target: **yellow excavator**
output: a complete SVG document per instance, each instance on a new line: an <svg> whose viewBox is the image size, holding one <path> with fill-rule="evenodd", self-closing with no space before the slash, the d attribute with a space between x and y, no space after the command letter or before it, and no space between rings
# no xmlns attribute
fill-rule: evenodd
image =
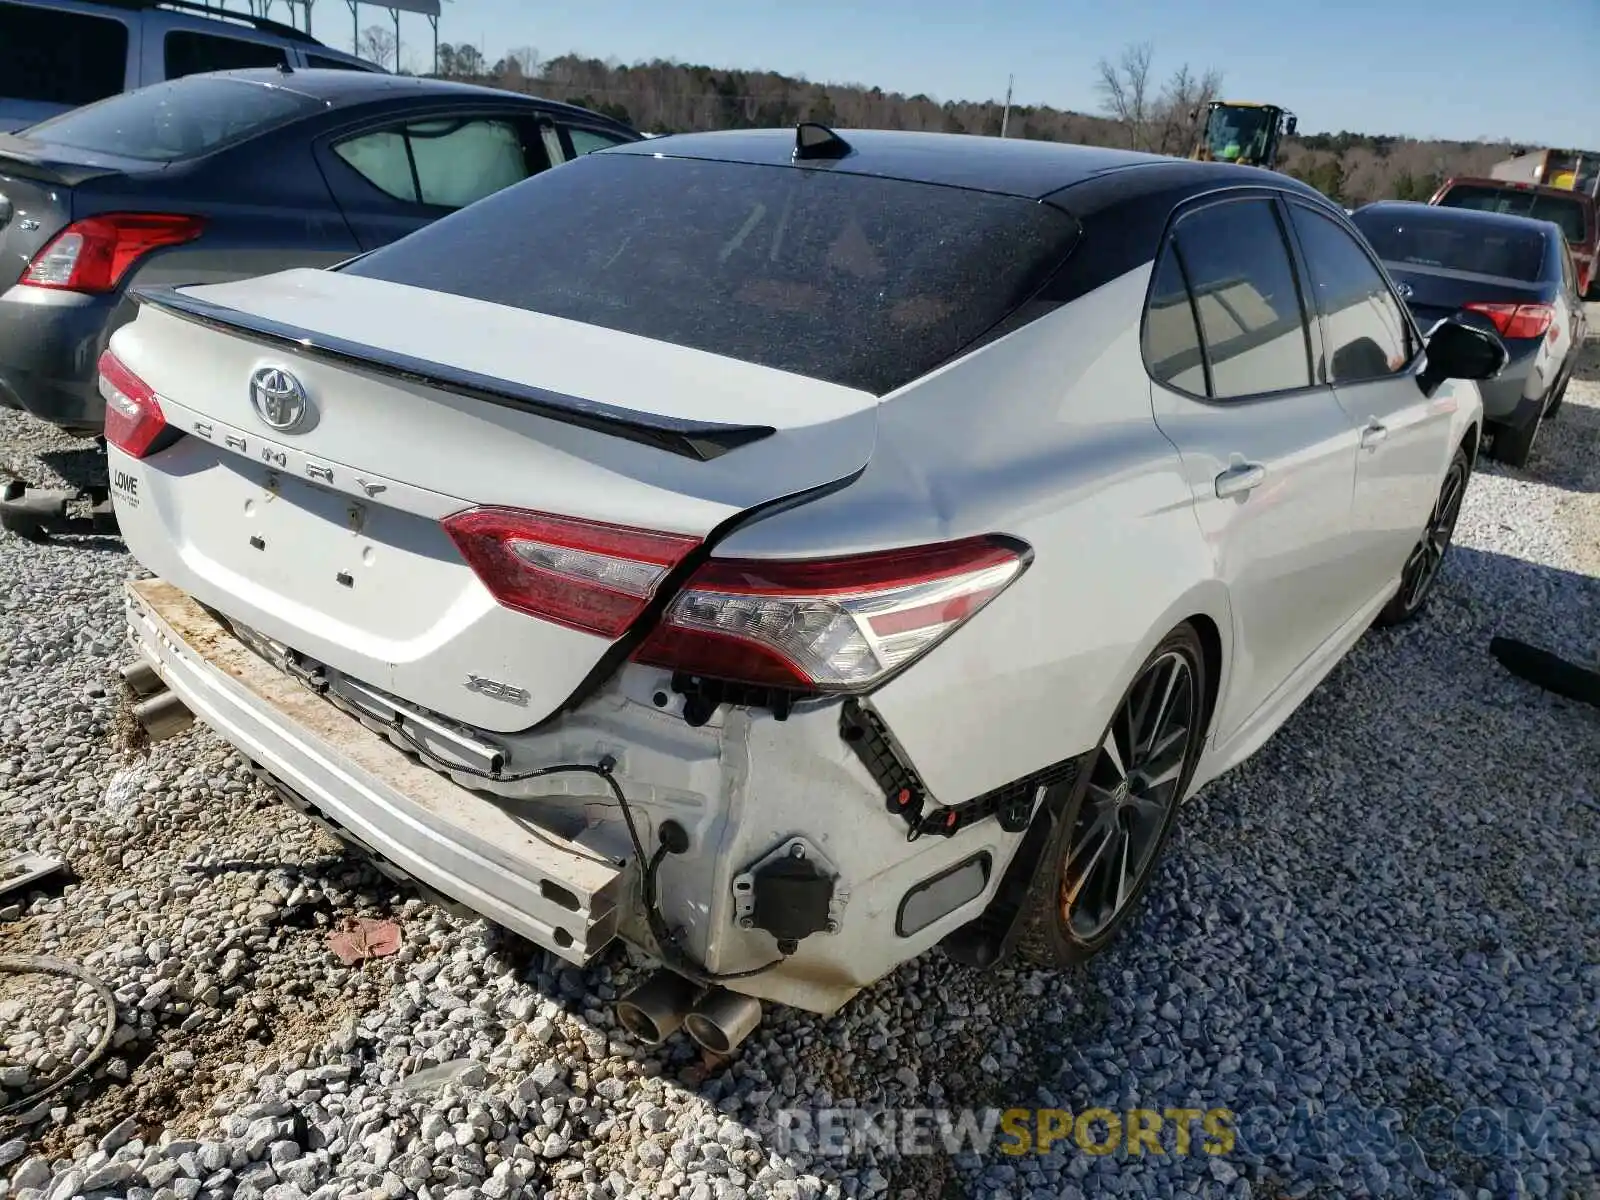
<svg viewBox="0 0 1600 1200"><path fill-rule="evenodd" d="M1297 116L1279 106L1252 102L1216 100L1208 104L1195 148L1189 158L1200 161L1218 161L1275 169L1281 137L1293 136L1297 129Z"/></svg>

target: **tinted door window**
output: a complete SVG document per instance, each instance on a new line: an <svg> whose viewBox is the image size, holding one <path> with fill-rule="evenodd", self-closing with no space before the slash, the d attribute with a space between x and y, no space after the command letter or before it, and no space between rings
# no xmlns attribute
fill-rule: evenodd
<svg viewBox="0 0 1600 1200"><path fill-rule="evenodd" d="M287 53L282 47L248 40L186 31L172 31L165 36L164 59L166 75L170 80L187 75L214 71L287 65Z"/></svg>
<svg viewBox="0 0 1600 1200"><path fill-rule="evenodd" d="M1308 332L1287 246L1272 201L1252 199L1213 205L1182 219L1174 237L1198 315L1209 367L1212 395L1218 399L1235 398L1311 386Z"/></svg>
<svg viewBox="0 0 1600 1200"><path fill-rule="evenodd" d="M567 126L566 130L570 138L575 158L600 150L623 143L628 140L612 134L579 127Z"/></svg>
<svg viewBox="0 0 1600 1200"><path fill-rule="evenodd" d="M1410 327L1401 304L1369 256L1349 233L1329 218L1296 204L1289 209L1307 261L1310 291L1323 318L1327 342L1330 381L1336 384L1392 375L1404 370L1413 356Z"/></svg>
<svg viewBox="0 0 1600 1200"><path fill-rule="evenodd" d="M1157 382L1197 395L1207 395L1203 352L1191 300L1176 253L1169 244L1156 271L1144 322L1143 341L1145 358L1149 372Z"/></svg>
<svg viewBox="0 0 1600 1200"><path fill-rule="evenodd" d="M437 207L461 208L518 182L548 165L541 148L526 145L517 121L477 118L444 118L364 134L337 144L333 151L372 184L398 200Z"/></svg>
<svg viewBox="0 0 1600 1200"><path fill-rule="evenodd" d="M0 2L0 94L8 98L60 105L84 105L121 92L125 85L129 30L120 20L36 7Z"/></svg>

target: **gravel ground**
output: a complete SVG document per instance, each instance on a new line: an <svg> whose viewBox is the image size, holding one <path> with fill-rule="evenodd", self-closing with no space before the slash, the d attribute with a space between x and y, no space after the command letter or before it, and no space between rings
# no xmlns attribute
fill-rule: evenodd
<svg viewBox="0 0 1600 1200"><path fill-rule="evenodd" d="M1403 632L1371 635L1252 763L1210 786L1186 812L1140 923L1085 972L968 972L934 956L900 970L831 1019L774 1011L733 1062L708 1061L683 1043L648 1053L627 1043L607 1004L640 973L621 951L586 973L564 968L486 923L442 909L377 875L268 795L220 740L201 728L140 753L118 719L119 583L134 567L114 538L35 546L0 535L0 845L57 853L72 865L68 882L0 902L0 956L45 954L81 961L114 989L117 1031L89 1079L0 1128L0 1200L398 1197L867 1196L1600 1196L1600 964L1600 716L1509 678L1486 653L1490 636L1510 632L1589 661L1600 651L1600 346L1523 473L1486 465L1470 488L1454 551L1427 618ZM777 1113L809 1104L864 1108L1230 1108L1240 1131L1232 1154L1091 1155L1065 1140L1044 1156L836 1154L783 1137ZM69 980L0 974L0 1106L27 1095L89 1054L105 1018L93 990ZM0 469L40 483L93 475L94 454L14 414L0 413ZM347 968L324 945L328 932L357 916L393 920L403 931L399 953Z"/></svg>

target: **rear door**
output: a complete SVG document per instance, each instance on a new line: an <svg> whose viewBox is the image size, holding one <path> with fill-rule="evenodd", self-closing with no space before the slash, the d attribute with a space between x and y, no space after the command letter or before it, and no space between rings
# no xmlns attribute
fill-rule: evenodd
<svg viewBox="0 0 1600 1200"><path fill-rule="evenodd" d="M45 5L0 0L0 133L17 130L60 112L113 95L137 85L138 37L133 15L79 10L69 3Z"/></svg>
<svg viewBox="0 0 1600 1200"><path fill-rule="evenodd" d="M1264 195L1209 203L1180 217L1159 259L1144 334L1156 422L1182 456L1202 530L1215 550L1217 572L1230 591L1236 652L1230 688L1217 717L1218 741L1234 734L1373 593L1376 583L1350 567L1351 510L1356 448L1356 429L1329 386L1313 378L1311 332L1276 200Z"/></svg>
<svg viewBox="0 0 1600 1200"><path fill-rule="evenodd" d="M1423 347L1405 308L1367 248L1331 216L1292 200L1287 207L1305 261L1309 290L1323 330L1322 377L1332 384L1337 401L1360 430L1352 529L1364 579L1383 581L1397 579L1432 509L1450 452L1449 437L1454 401L1430 399L1418 385L1414 372Z"/></svg>
<svg viewBox="0 0 1600 1200"><path fill-rule="evenodd" d="M370 121L321 138L314 150L329 187L364 251L380 247L484 197L550 168L560 147L554 129L526 107L456 107Z"/></svg>

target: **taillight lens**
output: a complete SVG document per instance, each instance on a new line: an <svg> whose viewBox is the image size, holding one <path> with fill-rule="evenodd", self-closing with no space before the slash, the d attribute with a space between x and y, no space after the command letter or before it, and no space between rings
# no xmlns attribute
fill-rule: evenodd
<svg viewBox="0 0 1600 1200"><path fill-rule="evenodd" d="M614 639L626 631L646 608L666 574L701 542L697 537L657 532L509 508L485 507L458 513L442 521L443 527L481 581L501 605L568 627Z"/></svg>
<svg viewBox="0 0 1600 1200"><path fill-rule="evenodd" d="M124 275L142 256L157 248L185 243L198 237L204 225L200 217L155 213L112 213L81 219L66 227L34 256L18 282L25 285L95 294L114 290Z"/></svg>
<svg viewBox="0 0 1600 1200"><path fill-rule="evenodd" d="M143 458L168 425L153 390L108 350L103 353L98 364L98 389L106 404L104 432L107 442L135 458Z"/></svg>
<svg viewBox="0 0 1600 1200"><path fill-rule="evenodd" d="M1488 316L1501 336L1508 339L1523 339L1543 336L1549 329L1554 318L1554 310L1552 306L1541 304L1507 304L1474 302L1463 306L1468 310Z"/></svg>
<svg viewBox="0 0 1600 1200"><path fill-rule="evenodd" d="M634 656L637 661L690 674L757 685L835 692L866 690L933 647L976 614L1021 574L1029 559L1025 548L1002 539L982 537L941 544L822 560L710 560L695 572Z"/></svg>

